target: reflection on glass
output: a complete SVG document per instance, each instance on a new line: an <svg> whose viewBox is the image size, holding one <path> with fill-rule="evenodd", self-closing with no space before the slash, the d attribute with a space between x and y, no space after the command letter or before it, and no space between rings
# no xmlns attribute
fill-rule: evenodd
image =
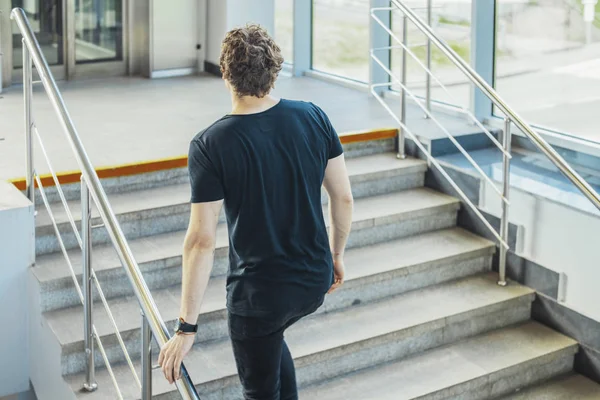
<svg viewBox="0 0 600 400"><path fill-rule="evenodd" d="M432 21L431 25L435 33L440 37L460 56L466 61L470 61L471 37L471 1L450 2L441 0L433 0L432 5ZM446 103L460 105L466 108L469 104L469 91L470 87L465 77L456 67L436 46L432 44L431 70L442 83L447 86L451 94L449 95L432 80L432 99ZM407 80L410 90L419 96L425 96L426 71L408 54L407 71ZM426 37L409 20L408 25L408 43L412 51L422 64L426 65L427 56ZM394 75L400 78L402 71L402 49L394 49L391 53L391 64ZM393 12L392 17L392 29L398 38L402 40L403 26L402 12ZM416 11L423 20L427 20L427 13L425 9L420 8ZM393 89L399 89L399 85L393 85Z"/></svg>
<svg viewBox="0 0 600 400"><path fill-rule="evenodd" d="M312 63L314 69L364 82L368 81L369 71L369 1L363 0L313 0L313 46Z"/></svg>
<svg viewBox="0 0 600 400"><path fill-rule="evenodd" d="M117 60L122 60L122 36L123 32L122 21L122 0L75 0L75 45L76 59L77 63Z"/></svg>
<svg viewBox="0 0 600 400"><path fill-rule="evenodd" d="M600 132L597 127L596 114L600 107L600 2L595 5L595 13L590 13L591 19L586 21L581 0L559 2L546 0L516 2L511 0L498 0L496 33L496 88L507 103L529 122L576 135L600 143Z"/></svg>
<svg viewBox="0 0 600 400"><path fill-rule="evenodd" d="M32 28L39 42L43 53L46 58L49 65L59 65L63 64L63 11L61 0L39 0L35 1L17 0L12 0L11 6L23 8L30 22ZM16 68L22 68L22 49L21 36L15 24L13 24L13 66Z"/></svg>
<svg viewBox="0 0 600 400"><path fill-rule="evenodd" d="M284 61L288 63L293 63L293 6L294 0L275 0L275 30L274 37L277 43L281 48Z"/></svg>

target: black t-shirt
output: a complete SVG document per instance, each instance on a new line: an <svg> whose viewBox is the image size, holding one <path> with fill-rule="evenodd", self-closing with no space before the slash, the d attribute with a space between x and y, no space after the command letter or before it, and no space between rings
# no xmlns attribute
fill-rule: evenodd
<svg viewBox="0 0 600 400"><path fill-rule="evenodd" d="M279 103L264 112L244 115L226 115L196 136L190 144L189 163L193 203L214 201L223 199L229 232L230 265L227 280L227 305L230 312L245 316L261 316L279 313L314 302L316 296L324 295L331 285L333 278L332 259L321 205L321 189L328 160L341 155L343 151L338 136L325 113L318 107L311 103L281 99Z"/></svg>

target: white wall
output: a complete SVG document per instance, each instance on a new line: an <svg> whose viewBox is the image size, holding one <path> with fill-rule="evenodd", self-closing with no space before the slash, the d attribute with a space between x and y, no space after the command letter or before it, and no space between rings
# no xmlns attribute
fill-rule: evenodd
<svg viewBox="0 0 600 400"><path fill-rule="evenodd" d="M600 214L583 211L512 187L511 192L509 222L522 226L522 242L518 254L554 271L567 274L565 305L600 322ZM496 194L488 185L483 192L482 208L500 217L500 203Z"/></svg>
<svg viewBox="0 0 600 400"><path fill-rule="evenodd" d="M34 245L34 227L33 206L13 185L5 182L0 182L0 320L3 324L0 330L0 397L29 390L29 336L27 283L28 269L33 263Z"/></svg>
<svg viewBox="0 0 600 400"><path fill-rule="evenodd" d="M153 71L184 68L195 68L198 60L198 51L196 47L199 42L197 25L204 22L198 20L198 8L201 3L197 0L177 0L177 2L167 2L160 0L153 0L152 4L153 58Z"/></svg>
<svg viewBox="0 0 600 400"><path fill-rule="evenodd" d="M206 60L216 65L219 65L220 45L227 31L227 0L208 0L207 9L207 39Z"/></svg>
<svg viewBox="0 0 600 400"><path fill-rule="evenodd" d="M227 31L235 27L244 25L248 23L257 23L265 27L270 34L274 34L275 0L208 0L207 37L207 47L206 60L218 66L219 62L220 49L221 43Z"/></svg>

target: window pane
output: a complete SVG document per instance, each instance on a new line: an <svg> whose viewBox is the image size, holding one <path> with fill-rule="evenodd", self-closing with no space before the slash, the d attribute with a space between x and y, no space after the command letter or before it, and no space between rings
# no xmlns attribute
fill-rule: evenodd
<svg viewBox="0 0 600 400"><path fill-rule="evenodd" d="M63 15L62 0L41 1L43 0L34 1L12 0L12 7L19 7L24 9L28 17L33 30L39 42L43 53L46 58L49 65L63 65ZM21 41L22 37L15 24L13 27L13 64L15 68L22 68L22 45Z"/></svg>
<svg viewBox="0 0 600 400"><path fill-rule="evenodd" d="M499 0L497 15L496 76L496 88L510 106L530 123L542 125L600 142L600 136L595 117L600 107L600 2L596 5L594 21L585 22L581 0L559 2L548 0L526 1ZM587 44L586 32L588 25L591 35Z"/></svg>
<svg viewBox="0 0 600 400"><path fill-rule="evenodd" d="M122 23L122 0L75 0L76 60L79 63L99 61L122 60L122 36L123 32Z"/></svg>
<svg viewBox="0 0 600 400"><path fill-rule="evenodd" d="M282 50L282 54L286 63L293 63L293 4L294 0L275 0L275 40Z"/></svg>
<svg viewBox="0 0 600 400"><path fill-rule="evenodd" d="M460 56L467 61L470 61L471 34L471 1L450 2L439 0L433 0L432 5L432 27L435 33L439 36ZM435 75L448 89L450 96L432 78L432 99L450 104L465 106L469 106L469 85L467 80L454 64L432 43L431 70ZM410 90L418 96L425 96L425 89L426 73L423 67L408 54L407 81ZM408 43L412 51L424 66L427 62L426 36L408 20ZM399 79L402 72L402 49L393 49L392 54L392 70ZM403 14L397 11L392 14L392 29L398 38L402 40L403 28ZM421 4L414 4L415 12L424 20L427 21L426 3L424 0ZM399 85L393 85L393 89L399 89Z"/></svg>
<svg viewBox="0 0 600 400"><path fill-rule="evenodd" d="M369 0L313 0L313 52L312 63L313 69L365 82L368 81L369 70L368 66L369 52Z"/></svg>

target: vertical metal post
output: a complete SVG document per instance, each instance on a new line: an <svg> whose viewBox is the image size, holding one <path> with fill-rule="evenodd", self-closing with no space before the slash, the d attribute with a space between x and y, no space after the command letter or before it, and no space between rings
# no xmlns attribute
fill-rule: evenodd
<svg viewBox="0 0 600 400"><path fill-rule="evenodd" d="M142 325L141 329L142 343L141 361L142 377L142 387L141 400L151 400L152 396L152 374L151 359L152 345L151 347L152 332L149 324L144 314L142 312Z"/></svg>
<svg viewBox="0 0 600 400"><path fill-rule="evenodd" d="M510 184L510 160L505 153L503 156L503 195L506 200L509 200ZM498 284L501 286L506 286L506 266L508 249L507 249L500 245L499 262L499 279ZM500 233L502 240L506 243L508 243L508 230L509 226L508 213L508 206L507 202L503 201L502 204L501 229ZM506 117L504 122L503 145L504 150L509 154L511 153L511 118Z"/></svg>
<svg viewBox="0 0 600 400"><path fill-rule="evenodd" d="M73 79L75 74L76 52L76 26L75 15L76 1L64 1L64 9L65 21L63 25L65 30L63 38L63 42L65 51L63 57L66 68L66 79ZM82 14L83 10L81 10Z"/></svg>
<svg viewBox="0 0 600 400"><path fill-rule="evenodd" d="M81 224L82 238L82 256L84 311L84 344L86 359L86 379L83 385L84 390L91 392L97 390L97 384L95 378L94 349L93 325L92 314L93 300L92 295L91 252L92 248L91 239L91 197L86 183L82 174L81 179L81 200L82 220Z"/></svg>
<svg viewBox="0 0 600 400"><path fill-rule="evenodd" d="M402 39L404 46L402 53L402 72L401 79L403 86L401 90L401 121L404 126L406 126L407 113L406 104L406 91L405 89L407 81L407 53L406 48L408 45L408 19L405 14L403 17L403 34ZM398 148L397 159L406 159L405 146L405 134L404 129L400 126L398 140Z"/></svg>
<svg viewBox="0 0 600 400"><path fill-rule="evenodd" d="M299 0L294 0L293 5L294 9L293 18L293 76L303 76L305 72L310 70L312 66L312 29L313 1Z"/></svg>
<svg viewBox="0 0 600 400"><path fill-rule="evenodd" d="M471 66L490 86L494 87L494 72L495 42L496 32L495 28L496 22L496 5L497 1L484 1L471 1L472 12L471 21ZM483 121L491 116L493 112L493 107L492 100L475 85L471 84L471 105L473 113L479 121Z"/></svg>
<svg viewBox="0 0 600 400"><path fill-rule="evenodd" d="M33 136L32 107L32 74L33 72L31 56L23 38L23 81L24 103L25 125L26 151L26 195L31 202L35 205L35 184L34 171L33 148Z"/></svg>
<svg viewBox="0 0 600 400"><path fill-rule="evenodd" d="M429 113L431 112L431 76L426 71L426 108ZM426 64L429 71L431 71L432 65L432 44L430 39L428 37L427 42L427 57ZM432 22L432 0L427 0L427 23L431 28ZM429 118L428 113L425 113L425 119Z"/></svg>
<svg viewBox="0 0 600 400"><path fill-rule="evenodd" d="M389 49L391 42L391 36L376 22L374 18L369 18L370 47L377 57L379 62L383 64L386 68L391 69L391 49ZM369 65L369 93L374 89L377 94L381 95L390 90L391 82L391 78L375 59L370 58ZM390 7L390 0L370 0L370 4L371 12L375 12L377 16L387 29L392 29L392 11L384 9ZM371 85L390 82L390 86L382 86L374 87ZM377 11L373 11L374 7L379 9ZM388 47L387 51L382 49Z"/></svg>

